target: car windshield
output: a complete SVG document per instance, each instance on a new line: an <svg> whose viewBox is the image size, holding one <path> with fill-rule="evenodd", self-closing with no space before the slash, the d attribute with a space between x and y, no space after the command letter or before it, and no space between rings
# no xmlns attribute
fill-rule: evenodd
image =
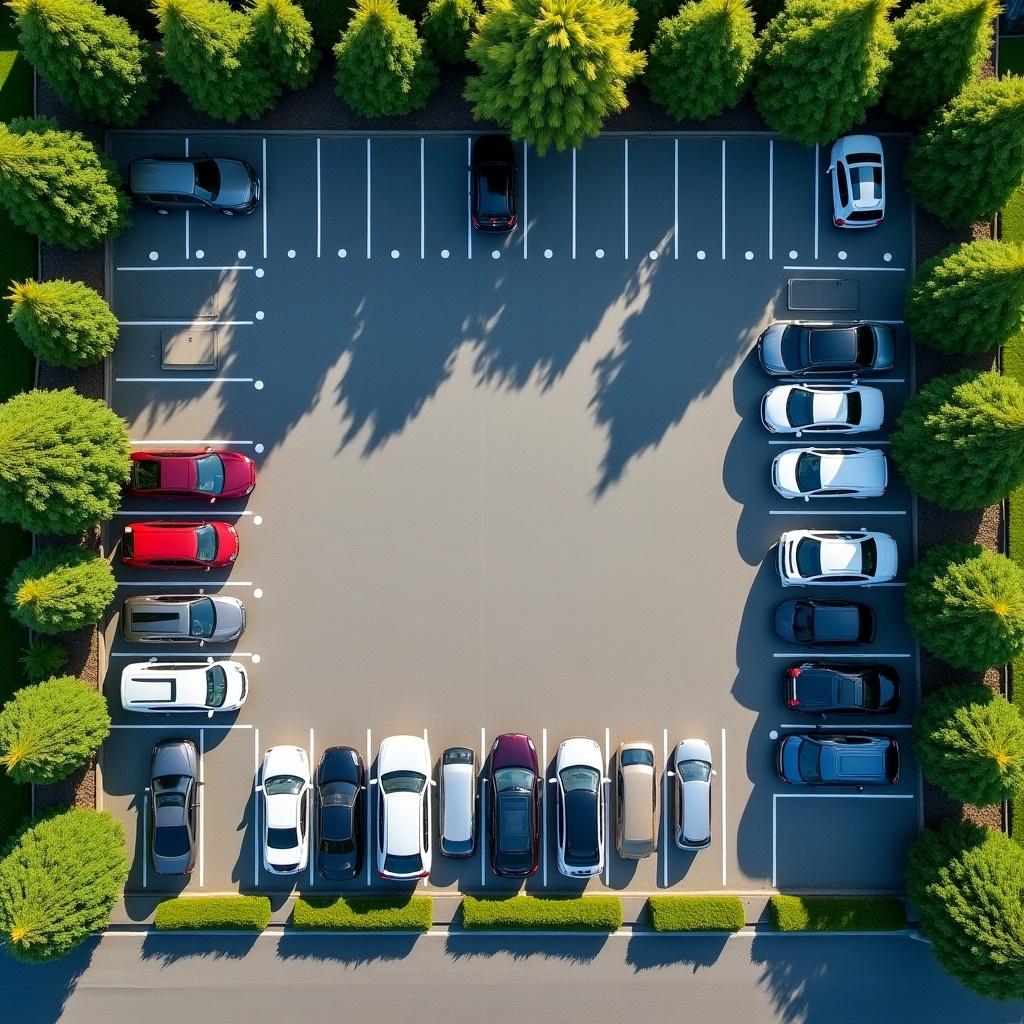
<svg viewBox="0 0 1024 1024"><path fill-rule="evenodd" d="M219 665L212 665L206 672L206 705L213 708L220 707L225 703L227 688L227 678L225 670Z"/></svg>
<svg viewBox="0 0 1024 1024"><path fill-rule="evenodd" d="M208 638L212 636L216 622L216 615L212 600L208 598L203 598L192 602L189 606L189 632L191 636Z"/></svg>
<svg viewBox="0 0 1024 1024"><path fill-rule="evenodd" d="M420 773L399 771L393 771L383 775L380 780L381 787L384 793L404 792L421 793L426 785L426 777Z"/></svg>
<svg viewBox="0 0 1024 1024"><path fill-rule="evenodd" d="M796 554L796 561L797 569L800 575L807 578L821 576L821 545L819 541L811 538L803 538L797 543Z"/></svg>
<svg viewBox="0 0 1024 1024"><path fill-rule="evenodd" d="M797 604L794 614L794 631L799 638L808 637L812 634L814 618L813 606L802 602Z"/></svg>
<svg viewBox="0 0 1024 1024"><path fill-rule="evenodd" d="M572 766L562 770L560 777L565 793L582 792L597 793L600 781L599 771L587 766Z"/></svg>
<svg viewBox="0 0 1024 1024"><path fill-rule="evenodd" d="M862 405L861 404L861 393L855 389L846 394L846 422L850 424L856 424L860 422Z"/></svg>
<svg viewBox="0 0 1024 1024"><path fill-rule="evenodd" d="M862 325L857 328L857 342L858 360L865 365L869 365L874 362L875 352L875 334L872 328L867 325Z"/></svg>
<svg viewBox="0 0 1024 1024"><path fill-rule="evenodd" d="M868 538L862 542L860 546L861 552L861 569L862 573L869 576L873 576L877 569L877 549L874 539Z"/></svg>
<svg viewBox="0 0 1024 1024"><path fill-rule="evenodd" d="M188 830L183 826L157 828L154 832L154 851L156 855L163 857L179 857L188 853L190 848L190 839Z"/></svg>
<svg viewBox="0 0 1024 1024"><path fill-rule="evenodd" d="M423 871L422 857L418 854L403 856L388 854L384 860L384 870L390 874L401 875L409 875Z"/></svg>
<svg viewBox="0 0 1024 1024"><path fill-rule="evenodd" d="M632 765L641 765L650 767L654 767L654 756L651 751L641 748L629 748L621 752L620 757L620 766L624 767Z"/></svg>
<svg viewBox="0 0 1024 1024"><path fill-rule="evenodd" d="M304 783L301 778L289 775L273 776L265 781L264 788L266 796L285 795L297 795L302 791Z"/></svg>
<svg viewBox="0 0 1024 1024"><path fill-rule="evenodd" d="M800 744L798 755L798 769L801 778L806 781L815 781L820 780L820 752L817 745L810 742L805 741Z"/></svg>
<svg viewBox="0 0 1024 1024"><path fill-rule="evenodd" d="M207 524L196 529L197 553L196 557L199 561L210 562L216 558L218 545L216 529L211 525Z"/></svg>
<svg viewBox="0 0 1024 1024"><path fill-rule="evenodd" d="M814 418L813 405L813 394L805 390L795 388L791 390L787 399L786 408L788 422L792 426L802 426L812 423Z"/></svg>
<svg viewBox="0 0 1024 1024"><path fill-rule="evenodd" d="M152 783L153 791L159 802L163 793L162 799L168 799L168 795L164 791L171 790L178 790L184 787L189 781L189 776L183 775L168 775L155 778Z"/></svg>
<svg viewBox="0 0 1024 1024"><path fill-rule="evenodd" d="M157 489L160 485L160 463L155 460L141 460L133 463L132 470L132 484L136 489L143 490Z"/></svg>
<svg viewBox="0 0 1024 1024"><path fill-rule="evenodd" d="M535 777L531 770L523 768L511 767L500 769L494 772L494 784L497 792L509 791L513 790L528 791L534 787Z"/></svg>
<svg viewBox="0 0 1024 1024"><path fill-rule="evenodd" d="M321 850L324 854L343 855L355 852L356 848L355 842L351 839L341 840L335 840L323 839L321 842Z"/></svg>
<svg viewBox="0 0 1024 1024"><path fill-rule="evenodd" d="M224 467L220 457L210 454L196 460L196 490L202 493L215 495L222 493L224 482Z"/></svg>
<svg viewBox="0 0 1024 1024"><path fill-rule="evenodd" d="M711 776L711 766L707 762L694 760L690 760L681 763L679 767L681 782L708 782Z"/></svg>
<svg viewBox="0 0 1024 1024"><path fill-rule="evenodd" d="M267 832L267 844L269 848L282 850L296 848L299 844L298 831L294 828L280 828L268 827Z"/></svg>
<svg viewBox="0 0 1024 1024"><path fill-rule="evenodd" d="M873 710L881 707L881 682L879 674L873 670L864 670L861 674L861 700L864 708Z"/></svg>
<svg viewBox="0 0 1024 1024"><path fill-rule="evenodd" d="M219 192L221 186L220 173L214 160L202 160L195 163L196 186L195 190L197 195L209 201L213 201Z"/></svg>
<svg viewBox="0 0 1024 1024"><path fill-rule="evenodd" d="M797 459L796 472L796 477L798 489L803 492L819 490L821 486L821 457L815 454L804 451Z"/></svg>

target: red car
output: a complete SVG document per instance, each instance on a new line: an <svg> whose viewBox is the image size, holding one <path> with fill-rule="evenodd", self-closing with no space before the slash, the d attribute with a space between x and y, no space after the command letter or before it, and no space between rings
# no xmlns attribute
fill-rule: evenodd
<svg viewBox="0 0 1024 1024"><path fill-rule="evenodd" d="M492 747L490 758L489 805L490 867L495 874L503 877L522 878L532 875L538 870L540 843L540 794L542 782L540 778L536 750L532 740L524 734L507 733L498 736Z"/></svg>
<svg viewBox="0 0 1024 1024"><path fill-rule="evenodd" d="M206 569L229 567L237 557L240 545L234 525L221 522L189 521L152 521L134 523L125 527L121 548L122 561L125 566L144 568L196 567Z"/></svg>
<svg viewBox="0 0 1024 1024"><path fill-rule="evenodd" d="M128 492L137 497L202 497L211 501L245 497L254 489L256 477L255 463L249 457L237 452L209 449L185 451L137 451L132 453L132 463Z"/></svg>

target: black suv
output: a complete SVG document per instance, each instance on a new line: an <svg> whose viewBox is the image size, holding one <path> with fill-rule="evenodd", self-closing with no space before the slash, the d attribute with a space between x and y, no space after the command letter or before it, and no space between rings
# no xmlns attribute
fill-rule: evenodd
<svg viewBox="0 0 1024 1024"><path fill-rule="evenodd" d="M244 161L227 158L211 158L203 156L192 158L139 158L130 163L129 186L132 197L138 203L152 207L160 214L167 214L176 209L213 209L226 215L250 214L257 208L260 197L260 181L256 171Z"/></svg>
<svg viewBox="0 0 1024 1024"><path fill-rule="evenodd" d="M516 199L516 169L514 151L510 138L503 135L487 135L476 139L473 145L471 159L471 217L473 226L482 232L505 233L513 230L517 224Z"/></svg>
<svg viewBox="0 0 1024 1024"><path fill-rule="evenodd" d="M806 662L786 668L784 676L784 698L786 706L797 713L816 714L834 713L843 714L881 714L897 711L900 703L900 681L898 673L888 665L841 665L817 662Z"/></svg>
<svg viewBox="0 0 1024 1024"><path fill-rule="evenodd" d="M870 643L875 637L876 619L872 608L860 602L831 600L794 599L782 602L775 608L774 621L776 634L782 640L807 646L855 645Z"/></svg>

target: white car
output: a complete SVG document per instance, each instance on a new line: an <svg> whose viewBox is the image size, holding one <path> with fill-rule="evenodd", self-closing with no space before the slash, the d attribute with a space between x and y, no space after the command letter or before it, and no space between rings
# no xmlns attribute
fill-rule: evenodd
<svg viewBox="0 0 1024 1024"><path fill-rule="evenodd" d="M377 869L381 878L406 880L428 877L431 866L431 812L432 760L427 742L419 736L399 735L386 738L379 748L377 763Z"/></svg>
<svg viewBox="0 0 1024 1024"><path fill-rule="evenodd" d="M836 386L793 384L776 386L766 393L761 402L761 421L769 432L800 435L805 432L852 434L879 431L884 419L884 405L882 393L879 389L862 385Z"/></svg>
<svg viewBox="0 0 1024 1024"><path fill-rule="evenodd" d="M778 544L778 572L782 586L850 586L886 583L894 579L898 568L897 547L892 537L885 533L865 531L831 531L795 530L783 533Z"/></svg>
<svg viewBox="0 0 1024 1024"><path fill-rule="evenodd" d="M263 867L269 874L290 875L302 871L308 864L309 844L308 831L311 784L310 768L307 753L303 748L287 745L269 748L265 753L259 777L258 792L261 796L263 825Z"/></svg>
<svg viewBox="0 0 1024 1024"><path fill-rule="evenodd" d="M549 781L557 785L557 868L563 876L579 878L597 875L603 870L605 854L605 805L603 784L608 781L604 775L604 759L598 743L591 739L576 737L562 741L557 752L554 778Z"/></svg>
<svg viewBox="0 0 1024 1024"><path fill-rule="evenodd" d="M887 485L887 460L882 450L859 447L812 447L787 449L774 458L772 466L772 485L783 498L846 498L863 499L883 496Z"/></svg>
<svg viewBox="0 0 1024 1024"><path fill-rule="evenodd" d="M688 738L679 743L672 757L673 773L676 779L675 796L675 842L680 849L697 850L709 847L712 842L711 813L711 785L714 774L710 745L704 739Z"/></svg>
<svg viewBox="0 0 1024 1024"><path fill-rule="evenodd" d="M228 660L215 662L197 661L182 663L142 662L129 664L122 671L120 690L122 708L127 711L155 713L205 713L210 717L216 712L230 712L239 710L246 700L248 683L246 669L240 663Z"/></svg>
<svg viewBox="0 0 1024 1024"><path fill-rule="evenodd" d="M833 144L828 171L832 178L833 222L836 227L852 229L870 228L883 223L885 208L885 175L882 145L878 137L870 135L853 135L840 138Z"/></svg>

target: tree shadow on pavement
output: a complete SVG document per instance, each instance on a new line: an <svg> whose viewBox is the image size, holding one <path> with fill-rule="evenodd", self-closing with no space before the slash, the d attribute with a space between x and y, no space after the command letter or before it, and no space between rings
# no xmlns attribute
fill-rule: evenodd
<svg viewBox="0 0 1024 1024"><path fill-rule="evenodd" d="M22 964L5 952L0 951L0 990L3 994L4 1020L17 1021L21 1024L53 1024L63 1016L65 1005L74 992L82 976L88 968L100 940L97 936L88 940L61 959L47 964Z"/></svg>

